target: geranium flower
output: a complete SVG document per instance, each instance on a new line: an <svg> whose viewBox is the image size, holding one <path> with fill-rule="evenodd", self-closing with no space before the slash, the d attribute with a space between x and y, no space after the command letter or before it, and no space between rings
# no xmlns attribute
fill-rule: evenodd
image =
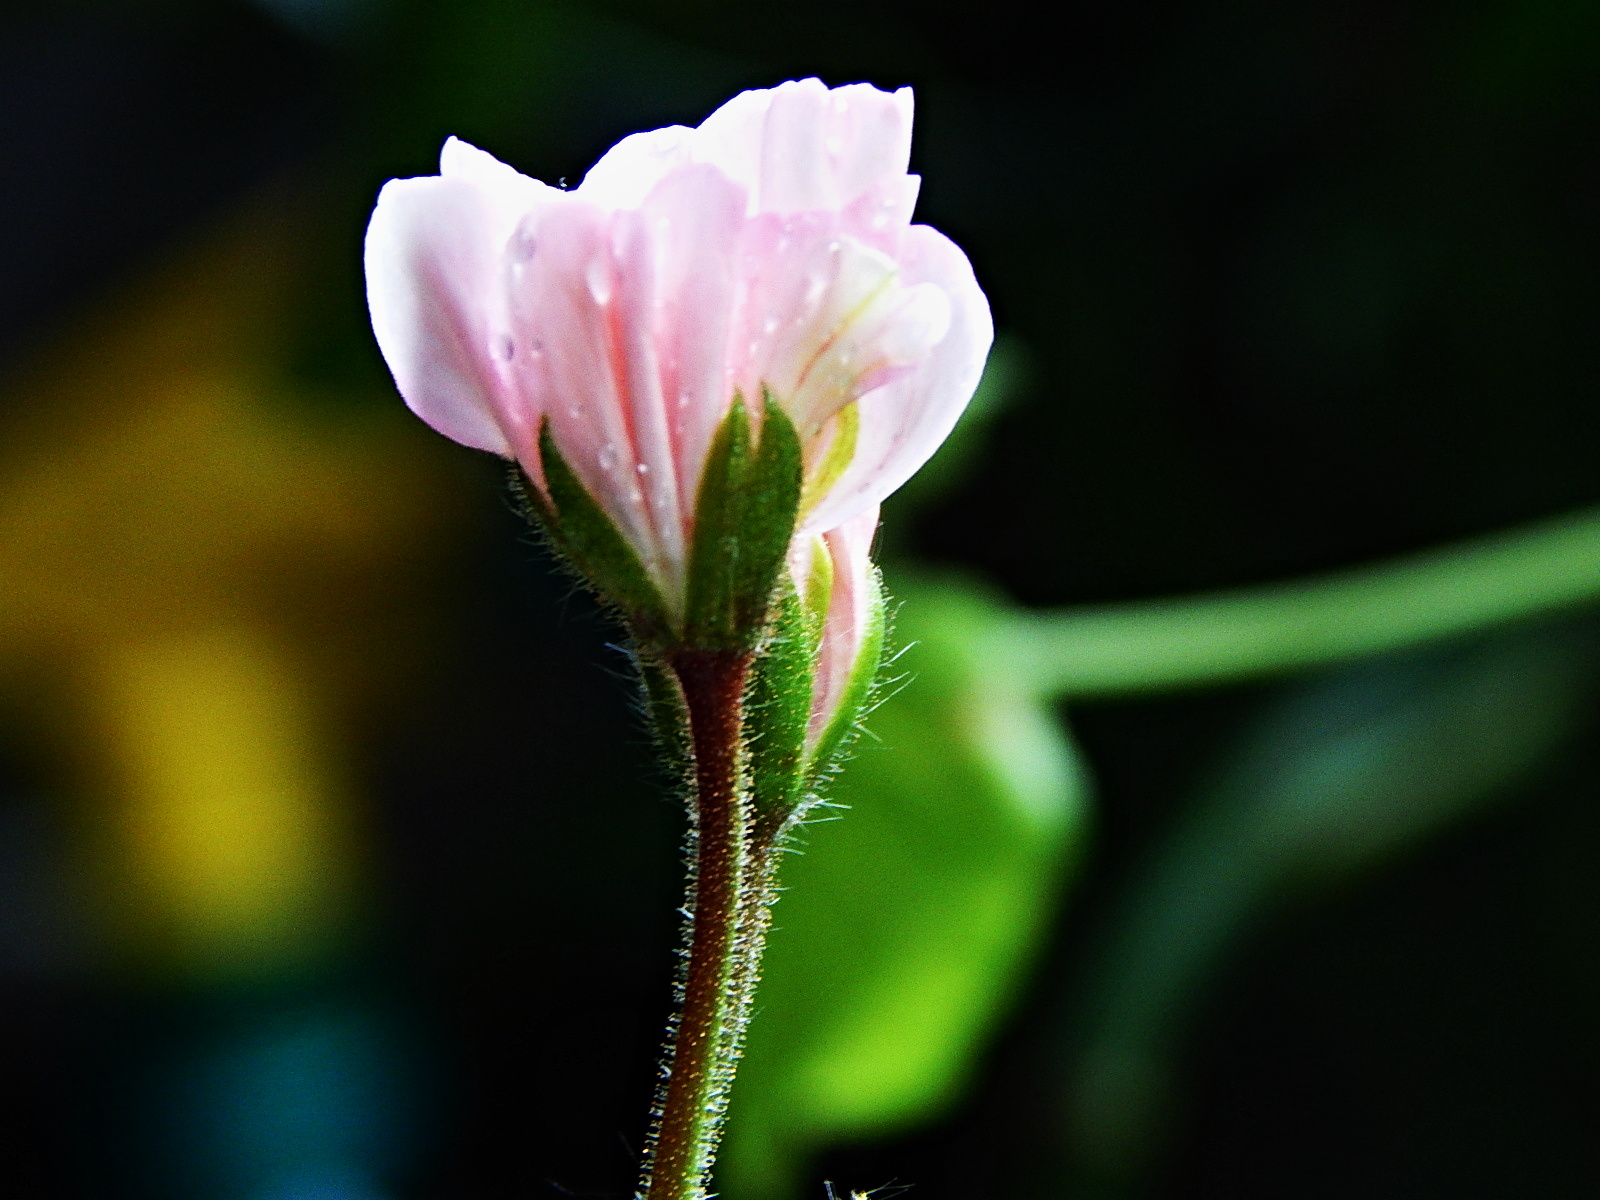
<svg viewBox="0 0 1600 1200"><path fill-rule="evenodd" d="M910 223L919 180L908 172L913 97L858 84L831 90L810 79L738 95L696 128L673 127L624 138L571 191L549 188L455 138L444 144L439 176L390 181L382 190L366 238L368 298L378 343L409 406L436 430L462 443L517 460L550 502L542 435L634 553L670 621L683 619L691 590L691 562L708 455L741 400L758 443L768 402L794 427L803 483L788 535L806 544L869 513L928 458L951 429L978 382L993 333L988 306L963 252L935 229Z"/></svg>

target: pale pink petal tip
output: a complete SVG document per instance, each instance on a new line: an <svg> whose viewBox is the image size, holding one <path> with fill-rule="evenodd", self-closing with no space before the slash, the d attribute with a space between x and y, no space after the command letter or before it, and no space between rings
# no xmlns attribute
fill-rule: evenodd
<svg viewBox="0 0 1600 1200"><path fill-rule="evenodd" d="M486 206L476 189L458 179L422 178L391 181L381 192L367 234L364 253L369 307L376 339L404 399L415 413L439 432L466 445L504 455L511 450L495 416L504 389L489 353L498 257L482 237Z"/></svg>
<svg viewBox="0 0 1600 1200"><path fill-rule="evenodd" d="M823 536L823 543L832 565L832 586L818 658L808 739L813 747L830 726L857 670L875 613L874 606L876 596L870 552L878 524L879 512L875 505Z"/></svg>

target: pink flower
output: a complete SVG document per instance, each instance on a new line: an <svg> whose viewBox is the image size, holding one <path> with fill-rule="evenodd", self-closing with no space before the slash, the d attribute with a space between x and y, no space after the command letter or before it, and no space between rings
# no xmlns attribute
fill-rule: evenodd
<svg viewBox="0 0 1600 1200"><path fill-rule="evenodd" d="M794 423L801 439L806 487L795 536L807 538L852 524L907 479L945 438L976 386L993 333L988 307L963 253L943 235L910 221L919 179L907 173L912 106L909 88L890 95L864 84L832 89L810 79L738 95L695 129L674 127L624 138L569 193L543 185L455 138L445 143L439 176L390 181L381 192L366 238L367 293L377 340L408 405L434 428L461 443L517 459L542 488L538 435L544 421L564 459L634 550L670 610L682 611L697 495L709 445L738 394L758 418L765 389Z"/></svg>

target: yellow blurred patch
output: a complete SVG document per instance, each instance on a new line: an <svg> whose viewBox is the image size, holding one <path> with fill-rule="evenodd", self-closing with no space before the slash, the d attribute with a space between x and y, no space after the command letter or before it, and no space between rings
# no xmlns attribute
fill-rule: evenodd
<svg viewBox="0 0 1600 1200"><path fill-rule="evenodd" d="M107 907L115 927L205 970L280 969L323 952L344 924L353 882L347 795L321 735L320 707L306 680L259 631L236 625L111 645L83 680L90 693L91 729L104 759L106 851L117 864Z"/></svg>
<svg viewBox="0 0 1600 1200"><path fill-rule="evenodd" d="M6 388L0 443L0 687L66 795L76 796L105 919L135 960L183 971L275 970L328 953L360 903L347 734L363 705L388 692L413 668L431 580L456 512L441 466L447 453L399 404L319 406L283 389L284 315L302 284L297 248L311 241L288 205L266 205L79 323Z"/></svg>

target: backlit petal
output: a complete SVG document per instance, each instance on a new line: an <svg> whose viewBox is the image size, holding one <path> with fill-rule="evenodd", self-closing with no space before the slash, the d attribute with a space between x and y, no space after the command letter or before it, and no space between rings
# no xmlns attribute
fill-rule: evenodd
<svg viewBox="0 0 1600 1200"><path fill-rule="evenodd" d="M369 307L376 339L404 399L416 414L444 435L473 447L509 456L513 449L498 421L508 391L492 344L504 331L503 306L498 299L499 247L492 243L490 207L477 189L460 179L420 178L390 181L382 190L366 236L365 257Z"/></svg>
<svg viewBox="0 0 1600 1200"><path fill-rule="evenodd" d="M839 480L806 521L809 528L818 529L840 524L865 508L875 506L905 482L928 459L948 435L975 390L994 335L988 303L976 281L966 256L945 236L925 226L912 226L907 232L900 257L901 281L909 287L925 284L938 288L948 300L948 329L914 369L860 398L860 426L855 457Z"/></svg>

